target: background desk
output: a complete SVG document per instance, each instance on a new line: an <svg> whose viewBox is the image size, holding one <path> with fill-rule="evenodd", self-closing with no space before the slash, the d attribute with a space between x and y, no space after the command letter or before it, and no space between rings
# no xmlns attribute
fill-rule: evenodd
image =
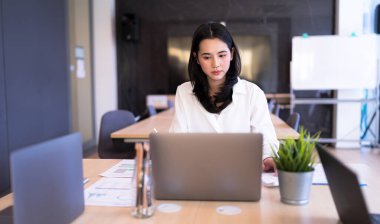
<svg viewBox="0 0 380 224"><path fill-rule="evenodd" d="M297 206L287 205L280 202L280 197L278 188L262 188L262 199L258 202L218 202L196 201L156 201L156 205L170 202L178 204L183 208L179 212L169 214L156 211L155 215L148 219L139 220L133 218L130 214L132 208L86 206L85 211L74 223L89 223L93 224L100 223L143 223L209 223L314 223L318 224L325 223L331 223L336 224L338 221L338 216L328 186L313 186L311 192L309 204L304 206ZM380 181L377 177L380 170L380 154L379 150L375 150L364 152L357 150L341 150L334 152L339 158L348 163L365 163L371 168L362 177L368 186L362 188L366 198L368 207L371 213L380 213ZM99 174L118 162L118 160L84 159L84 176L89 177L90 181L84 187L88 187L99 179ZM229 216L221 215L215 212L216 208L223 205L230 205L239 206L242 210L241 214L233 216ZM12 205L12 195L10 194L0 199L0 210ZM5 221L10 219L10 214L3 211L0 211L0 223L10 223Z"/></svg>
<svg viewBox="0 0 380 224"><path fill-rule="evenodd" d="M170 109L157 114L157 115L148 118L142 121L112 133L110 138L121 138L131 142L142 141L148 139L150 133L154 132L154 128L159 132L168 132L172 119L174 115L174 109ZM272 114L271 113L271 117L276 133L278 139L293 138L298 138L299 134L282 120L278 117Z"/></svg>

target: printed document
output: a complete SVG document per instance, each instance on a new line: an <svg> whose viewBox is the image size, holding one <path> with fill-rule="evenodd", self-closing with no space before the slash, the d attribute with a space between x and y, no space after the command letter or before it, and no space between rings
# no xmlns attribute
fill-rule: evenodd
<svg viewBox="0 0 380 224"><path fill-rule="evenodd" d="M133 177L134 165L135 163L133 159L124 159L106 171L100 174L100 176L106 177L119 178L125 178L125 177L129 178Z"/></svg>
<svg viewBox="0 0 380 224"><path fill-rule="evenodd" d="M95 183L84 191L85 199L85 205L102 206L112 206L129 207L133 205L133 197L132 178L101 178Z"/></svg>

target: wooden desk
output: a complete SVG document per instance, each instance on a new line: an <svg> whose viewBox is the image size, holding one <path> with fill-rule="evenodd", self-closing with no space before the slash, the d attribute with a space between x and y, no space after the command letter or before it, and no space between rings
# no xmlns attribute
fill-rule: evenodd
<svg viewBox="0 0 380 224"><path fill-rule="evenodd" d="M174 109L170 109L157 114L157 115L148 118L142 121L112 133L110 138L121 138L131 142L143 141L148 139L151 132L154 132L154 128L159 132L168 132L172 119L174 115ZM271 113L271 118L276 132L277 138L281 140L287 138L298 138L300 134L290 127L282 120L278 117L272 114Z"/></svg>
<svg viewBox="0 0 380 224"><path fill-rule="evenodd" d="M301 206L297 206L287 205L280 202L280 197L278 188L270 188L262 187L262 196L260 202L217 202L195 201L156 201L156 205L163 203L174 203L179 205L183 208L179 212L170 214L157 211L154 216L148 219L137 220L131 216L131 208L86 206L85 211L74 223L89 223L93 224L100 223L114 224L112 223L138 223L142 224L149 223L223 223L312 223L338 223L338 216L328 186L313 186L311 192L309 205ZM361 177L369 185L362 188L364 194L366 198L368 208L371 213L380 213L380 181L377 177L380 170L380 154L379 150L374 150L365 152L357 150L334 150L334 153L342 160L349 163L365 163L371 168ZM118 162L118 160L84 159L84 176L89 177L90 181L84 187L88 187L99 179L99 174ZM215 212L216 208L223 205L231 205L240 207L242 213L238 215L232 216L221 215ZM12 204L12 195L10 194L0 199L0 223L10 223L5 221L7 216L3 210ZM11 217L9 213L8 220Z"/></svg>

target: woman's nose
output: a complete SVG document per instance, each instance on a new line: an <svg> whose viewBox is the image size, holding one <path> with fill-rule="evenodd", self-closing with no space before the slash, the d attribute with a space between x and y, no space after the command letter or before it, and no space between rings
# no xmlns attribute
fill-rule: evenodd
<svg viewBox="0 0 380 224"><path fill-rule="evenodd" d="M218 58L214 58L213 61L212 67L215 68L219 67L220 66L220 62Z"/></svg>

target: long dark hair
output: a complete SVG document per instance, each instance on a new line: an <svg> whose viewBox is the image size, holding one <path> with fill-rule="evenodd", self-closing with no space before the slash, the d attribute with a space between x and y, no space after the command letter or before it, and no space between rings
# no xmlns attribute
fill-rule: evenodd
<svg viewBox="0 0 380 224"><path fill-rule="evenodd" d="M192 43L188 67L188 70L191 82L193 86L193 92L199 101L206 110L211 113L219 113L231 103L232 101L233 86L238 82L238 77L241 71L241 64L239 52L231 35L224 25L217 23L207 23L199 26L195 31L193 35ZM209 86L206 74L203 71L201 67L197 62L197 58L193 54L197 55L199 50L199 45L202 40L207 39L217 38L225 43L233 54L229 69L226 74L226 78L223 87L222 85L214 97L214 102L209 95ZM221 104L218 107L217 104Z"/></svg>

